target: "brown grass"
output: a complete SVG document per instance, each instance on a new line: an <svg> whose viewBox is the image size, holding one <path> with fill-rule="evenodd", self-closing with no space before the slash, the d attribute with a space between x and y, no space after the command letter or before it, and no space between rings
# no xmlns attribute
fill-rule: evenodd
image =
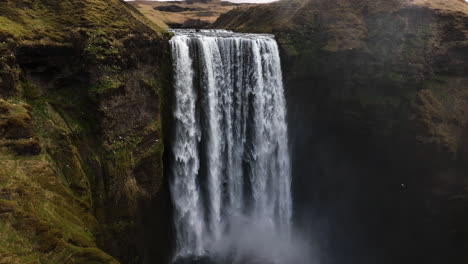
<svg viewBox="0 0 468 264"><path fill-rule="evenodd" d="M468 3L463 0L407 0L409 3L413 5L424 6L428 7L432 9L439 9L445 11L450 11L461 12L465 14L468 14Z"/></svg>
<svg viewBox="0 0 468 264"><path fill-rule="evenodd" d="M128 2L135 7L150 20L161 28L169 28L168 24L182 24L186 21L192 19L198 19L212 24L221 15L228 12L236 7L236 5L223 5L217 1L210 3L198 3L188 4L185 2L178 3L170 2L143 1ZM167 6L170 5L176 5L187 8L198 9L200 11L187 11L175 13L173 12L165 12L156 10L153 8L160 6Z"/></svg>

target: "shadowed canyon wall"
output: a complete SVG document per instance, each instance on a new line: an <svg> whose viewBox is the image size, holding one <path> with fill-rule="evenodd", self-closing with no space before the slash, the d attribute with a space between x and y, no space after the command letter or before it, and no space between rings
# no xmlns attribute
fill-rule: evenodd
<svg viewBox="0 0 468 264"><path fill-rule="evenodd" d="M213 27L248 32L266 32L275 34L282 50L293 154L293 180L298 224L318 242L322 259L331 263L442 263L461 263L466 260L466 208L468 204L466 193L468 78L468 5L462 1L282 1L268 5L236 9L220 17Z"/></svg>

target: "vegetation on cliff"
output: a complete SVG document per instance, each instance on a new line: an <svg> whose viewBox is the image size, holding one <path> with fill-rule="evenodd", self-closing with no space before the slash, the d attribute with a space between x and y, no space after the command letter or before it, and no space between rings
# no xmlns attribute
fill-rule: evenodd
<svg viewBox="0 0 468 264"><path fill-rule="evenodd" d="M345 201L347 211L334 218L336 227L353 229L349 238L336 231L334 235L359 245L356 233L366 233L370 240L383 237L389 241L385 248L389 263L421 263L423 259L441 263L462 259L458 254L451 259L429 258L435 239L446 246L437 249L467 256L467 208L468 110L468 5L462 0L286 0L266 5L239 7L220 17L213 26L241 31L275 33L282 51L293 138L310 141L295 143L295 169L323 176L318 184L312 184L300 177L294 178L299 195L312 195L319 215L333 211L336 203ZM168 194L164 187L163 168L164 133L163 116L168 102L171 65L167 40L170 35L159 28L169 22L156 15L151 22L129 4L119 0L0 0L0 264L33 263L146 263L164 260L170 252ZM335 157L324 143L333 140L342 156L349 155L352 166ZM368 260L372 244L363 251L343 250L341 257L361 255ZM412 243L427 243L417 252L410 252ZM152 8L133 3L141 10L156 12ZM219 14L209 13L210 22ZM347 172L359 167L349 178ZM317 162L322 168L315 172ZM223 13L232 7L222 7Z"/></svg>
<svg viewBox="0 0 468 264"><path fill-rule="evenodd" d="M142 207L157 201L164 205L162 161L163 150L162 113L164 96L170 81L170 62L167 46L167 34L123 1L112 0L75 1L71 0L5 0L0 7L0 263L118 263L116 259L127 262L143 258L144 252L139 252L135 237L143 233L138 226L138 221L145 221L153 212L145 214ZM162 246L160 250L169 251Z"/></svg>

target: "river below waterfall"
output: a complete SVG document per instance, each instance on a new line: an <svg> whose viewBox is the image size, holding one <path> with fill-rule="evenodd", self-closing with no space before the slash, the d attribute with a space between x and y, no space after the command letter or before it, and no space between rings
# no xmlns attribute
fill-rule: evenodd
<svg viewBox="0 0 468 264"><path fill-rule="evenodd" d="M290 163L286 117L286 105L283 88L281 66L277 43L272 35L258 34L241 34L223 30L175 30L171 42L174 72L175 101L174 112L174 136L172 140L172 162L170 186L175 211L174 222L177 244L174 261L178 263L204 263L215 260L224 263L291 263L295 256L291 241L291 225L292 209Z"/></svg>

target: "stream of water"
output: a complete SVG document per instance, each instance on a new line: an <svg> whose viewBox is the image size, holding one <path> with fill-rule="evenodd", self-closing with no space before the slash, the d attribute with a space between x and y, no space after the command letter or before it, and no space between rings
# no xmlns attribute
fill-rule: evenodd
<svg viewBox="0 0 468 264"><path fill-rule="evenodd" d="M281 66L277 43L272 35L258 34L241 34L223 30L173 30L174 35L171 41L174 72L175 102L174 108L175 132L172 144L173 165L170 186L175 211L174 222L177 246L174 261L179 262L190 259L199 261L207 257L220 258L228 256L234 262L247 263L245 259L255 259L255 263L277 263L280 254L288 254L288 238L290 233L292 212L290 164L286 115L286 104L283 89ZM271 240L282 240L282 250L276 250L267 243Z"/></svg>

